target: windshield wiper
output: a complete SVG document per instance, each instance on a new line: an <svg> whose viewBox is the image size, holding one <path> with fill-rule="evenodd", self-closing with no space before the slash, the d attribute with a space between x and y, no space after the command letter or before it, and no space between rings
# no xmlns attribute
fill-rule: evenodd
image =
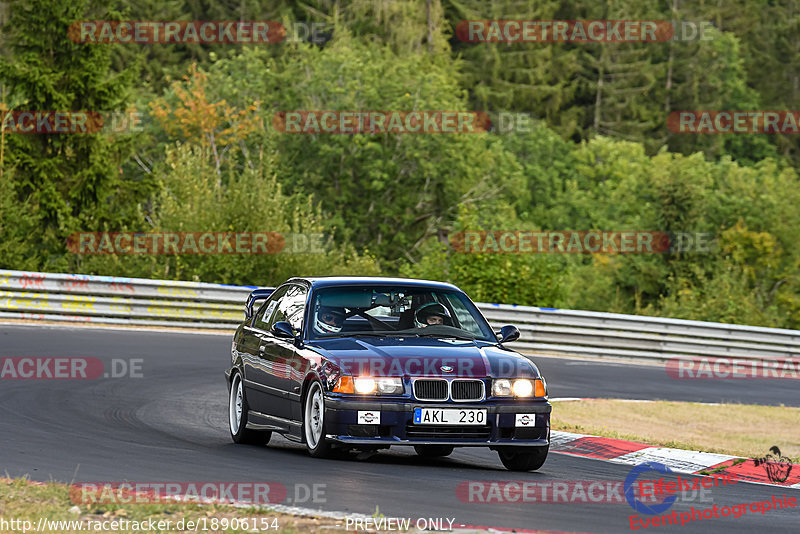
<svg viewBox="0 0 800 534"><path fill-rule="evenodd" d="M473 341L477 338L462 335L462 336L457 335L453 334L448 334L426 333L417 333L416 336L419 337L448 338Z"/></svg>

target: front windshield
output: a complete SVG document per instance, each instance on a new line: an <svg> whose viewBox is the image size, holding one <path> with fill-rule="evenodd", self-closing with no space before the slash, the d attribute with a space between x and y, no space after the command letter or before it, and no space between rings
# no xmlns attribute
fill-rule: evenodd
<svg viewBox="0 0 800 534"><path fill-rule="evenodd" d="M315 292L312 303L310 339L355 336L406 336L475 339L497 342L490 327L465 295L459 292L420 287L384 286L353 286L322 289Z"/></svg>

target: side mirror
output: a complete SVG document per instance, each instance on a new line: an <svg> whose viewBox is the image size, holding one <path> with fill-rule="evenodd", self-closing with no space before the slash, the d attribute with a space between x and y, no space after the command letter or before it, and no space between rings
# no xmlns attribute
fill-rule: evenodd
<svg viewBox="0 0 800 534"><path fill-rule="evenodd" d="M291 339L295 339L294 331L290 323L286 321L279 321L272 325L271 332L277 337Z"/></svg>
<svg viewBox="0 0 800 534"><path fill-rule="evenodd" d="M515 341L520 338L520 333L517 327L513 325L506 325L501 328L499 333L497 334L500 342L502 343Z"/></svg>

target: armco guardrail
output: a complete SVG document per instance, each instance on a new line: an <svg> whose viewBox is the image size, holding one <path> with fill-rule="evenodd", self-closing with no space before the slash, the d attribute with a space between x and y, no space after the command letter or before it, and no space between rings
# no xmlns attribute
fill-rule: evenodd
<svg viewBox="0 0 800 534"><path fill-rule="evenodd" d="M152 280L147 279L15 271L0 271L0 318L9 318L138 325L192 327L219 329L233 329L242 319L246 297L254 287L192 282Z"/></svg>
<svg viewBox="0 0 800 534"><path fill-rule="evenodd" d="M665 360L675 356L707 356L766 361L800 355L800 331L652 317L496 304L478 304L487 319L495 326L515 323L521 330L521 341L513 343L514 348L533 352L657 360ZM5 318L139 325L188 327L233 330L243 317L244 303L253 286L244 286L68 274L58 274L0 270L0 319Z"/></svg>
<svg viewBox="0 0 800 534"><path fill-rule="evenodd" d="M518 348L539 352L654 360L664 360L678 356L718 357L725 358L768 361L800 355L800 331L792 330L622 314L491 304L478 304L482 312L493 325L513 323L521 330L521 341L514 344Z"/></svg>

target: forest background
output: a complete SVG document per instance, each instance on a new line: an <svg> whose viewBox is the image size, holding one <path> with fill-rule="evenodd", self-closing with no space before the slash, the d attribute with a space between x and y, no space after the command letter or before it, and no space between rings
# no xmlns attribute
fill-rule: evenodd
<svg viewBox="0 0 800 534"><path fill-rule="evenodd" d="M0 111L90 110L142 117L136 128L71 135L0 133L0 268L112 275L269 286L296 275L397 275L452 281L478 301L642 314L800 329L800 248L794 243L800 229L800 136L776 134L676 134L666 127L670 112L682 110L800 110L800 4L789 0L607 0L603 1L443 0L115 0L32 0L1 2ZM253 255L80 255L66 248L74 232L283 232L327 235L326 253ZM648 254L464 254L449 244L460 231L644 231L701 233L714 236L711 249ZM273 126L275 112L288 110L439 110L488 112L492 117L519 117L510 128L496 120L490 132L475 134L286 135ZM669 20L705 28L693 38L634 43L468 43L456 37L458 23L476 19L572 20L583 19ZM71 23L88 20L279 21L289 30L285 40L272 44L123 43L76 43L68 33Z"/></svg>

